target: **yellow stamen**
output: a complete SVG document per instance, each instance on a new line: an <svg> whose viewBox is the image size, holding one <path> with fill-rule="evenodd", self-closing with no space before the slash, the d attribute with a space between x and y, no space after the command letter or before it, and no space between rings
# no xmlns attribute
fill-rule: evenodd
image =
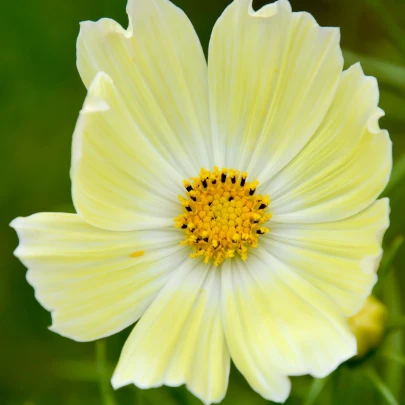
<svg viewBox="0 0 405 405"><path fill-rule="evenodd" d="M193 250L191 257L204 256L205 264L212 260L216 267L227 258L232 258L237 252L242 259L246 260L249 247L257 247L259 236L270 231L263 226L272 216L267 211L270 201L269 197L255 194L259 181L247 182L247 173L224 168L220 171L216 166L212 172L202 169L199 177L183 181L188 197L179 196L184 213L175 219L175 226L184 230L186 237L182 244L191 246Z"/></svg>

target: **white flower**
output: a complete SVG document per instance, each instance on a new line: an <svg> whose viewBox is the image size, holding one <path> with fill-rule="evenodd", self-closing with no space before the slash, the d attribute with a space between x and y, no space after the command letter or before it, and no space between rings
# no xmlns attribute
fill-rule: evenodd
<svg viewBox="0 0 405 405"><path fill-rule="evenodd" d="M388 225L388 199L375 201L387 183L391 169L391 143L387 132L379 129L378 87L375 79L364 75L358 64L344 72L337 28L320 28L309 13L292 13L289 2L282 0L253 12L250 0L235 0L218 20L211 38L208 67L194 29L182 11L166 0L128 0L129 29L125 30L111 19L83 23L78 40L78 68L88 92L74 135L71 175L74 204L78 214L43 213L12 221L21 241L15 253L28 268L28 280L34 287L38 301L52 313L52 330L78 341L89 341L116 333L140 319L125 345L111 384L116 388L132 383L142 388L184 384L205 403L220 402L226 391L231 358L254 390L267 399L282 402L290 395L290 375L309 374L322 378L356 353L356 341L345 320L359 310L375 284L383 234Z"/></svg>

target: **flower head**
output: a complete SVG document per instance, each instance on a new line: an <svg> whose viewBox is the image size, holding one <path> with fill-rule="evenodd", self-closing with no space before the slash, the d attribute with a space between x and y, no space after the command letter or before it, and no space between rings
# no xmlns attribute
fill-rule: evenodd
<svg viewBox="0 0 405 405"><path fill-rule="evenodd" d="M184 208L184 213L175 219L177 227L186 230L187 235L184 244L193 246L194 252L191 257L204 256L204 261L207 265L211 259L216 267L226 259L234 257L235 253L239 254L242 260L247 260L248 247L258 247L258 236L267 233L269 229L262 226L272 217L266 211L270 202L268 196L255 195L258 182L248 183L246 171L241 174L237 171L224 169L220 172L216 166L213 172L202 169L199 177L194 179L192 183L185 181L184 185L188 193L188 200L180 195L180 200Z"/></svg>
<svg viewBox="0 0 405 405"><path fill-rule="evenodd" d="M383 233L388 226L388 199L376 200L388 181L391 169L391 143L387 132L379 128L378 88L375 78L366 77L358 64L343 72L338 28L321 28L308 13L293 13L288 0L280 0L254 12L250 0L235 0L224 12L214 27L209 49L208 66L197 37L186 15L167 0L128 0L129 27L127 31L111 19L83 23L77 43L79 72L88 91L74 134L71 173L73 199L78 214L38 214L12 221L21 241L15 253L29 269L27 276L41 305L52 312L52 330L81 342L112 335L139 320L125 345L111 383L117 388L132 383L142 388L184 384L205 403L220 402L226 392L231 358L254 390L267 399L282 402L289 396L289 376L307 374L322 378L356 353L356 341L345 319L359 311L375 283Z"/></svg>

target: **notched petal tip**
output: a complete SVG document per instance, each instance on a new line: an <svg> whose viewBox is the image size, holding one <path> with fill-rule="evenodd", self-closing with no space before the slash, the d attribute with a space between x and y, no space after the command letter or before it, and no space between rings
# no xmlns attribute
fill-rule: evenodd
<svg viewBox="0 0 405 405"><path fill-rule="evenodd" d="M286 375L284 379L283 387L282 388L279 393L275 394L273 394L267 398L270 401L278 403L285 403L289 397L290 396L292 384L290 378Z"/></svg>
<svg viewBox="0 0 405 405"><path fill-rule="evenodd" d="M78 37L76 43L76 65L84 85L88 88L94 80L95 76L89 65L87 50L89 38L96 37L100 40L100 38L106 38L114 34L121 35L126 38L131 38L133 34L131 19L129 17L129 25L127 29L124 29L120 24L113 20L108 18L103 18L95 22L91 21L85 21L81 22ZM98 50L92 50L95 52Z"/></svg>
<svg viewBox="0 0 405 405"><path fill-rule="evenodd" d="M186 387L189 392L197 398L205 405L218 404L222 402L226 395L227 388L221 397L213 399L207 399L203 397L191 387L190 388L189 384L185 384Z"/></svg>
<svg viewBox="0 0 405 405"><path fill-rule="evenodd" d="M246 13L246 17L258 18L263 19L268 19L277 18L284 13L291 14L292 10L291 6L288 0L279 0L261 7L258 11L254 10L253 5L253 0L235 0L230 4L229 4L222 14L218 19L214 27L214 31L217 26L220 25L220 22L225 19L228 13L235 13L242 14Z"/></svg>
<svg viewBox="0 0 405 405"><path fill-rule="evenodd" d="M83 135L85 124L85 115L90 114L99 113L108 111L110 107L109 103L106 101L108 98L108 94L113 90L114 86L113 80L104 72L98 72L92 81L89 87L87 96L86 97L73 133L72 148L72 161L70 173L70 176L73 182L77 167L82 156L83 140Z"/></svg>
<svg viewBox="0 0 405 405"><path fill-rule="evenodd" d="M241 0L248 4L248 12L250 16L254 17L267 18L276 17L282 10L285 12L292 13L292 8L288 0L279 0L273 3L265 5L256 11L253 8L253 0Z"/></svg>
<svg viewBox="0 0 405 405"><path fill-rule="evenodd" d="M257 10L254 10L253 5L253 0L234 0L226 9L223 14L225 13L228 8L231 9L235 7L246 13L249 16L257 18L267 19L271 18L276 17L282 12L292 13L292 9L290 4L288 0L279 0L272 3L264 6Z"/></svg>
<svg viewBox="0 0 405 405"><path fill-rule="evenodd" d="M115 370L112 377L110 380L111 385L115 391L121 388L127 384L121 382L119 378L120 377L117 377Z"/></svg>
<svg viewBox="0 0 405 405"><path fill-rule="evenodd" d="M176 384L170 384L166 381L164 385L172 387L178 387L184 385L190 393L199 399L205 405L218 404L222 402L226 395L227 389L224 392L220 397L214 398L205 398L185 381L182 381ZM117 390L125 386L132 384L137 387L141 389L150 389L157 388L162 386L162 384L145 384L137 381L129 380L122 379L114 373L110 381L110 382L114 390ZM285 402L289 395L288 393L279 401L275 401L281 403Z"/></svg>
<svg viewBox="0 0 405 405"><path fill-rule="evenodd" d="M351 66L343 72L342 76L345 77L349 75L355 75L358 81L363 81L372 88L372 97L375 104L375 109L370 115L365 126L370 134L382 136L386 138L388 149L392 150L392 142L390 138L387 130L380 128L379 120L385 116L385 111L378 107L379 99L379 88L377 79L373 76L370 76L365 74L360 62L357 62ZM391 161L387 163L391 166L388 174L387 181L388 182L391 173L392 167L392 152L390 152L387 157Z"/></svg>
<svg viewBox="0 0 405 405"><path fill-rule="evenodd" d="M390 214L391 210L390 205L390 198L386 197L379 200L379 203L384 206L385 214L385 221L382 225L380 229L376 234L376 238L380 245L382 242L385 232L388 228L390 224Z"/></svg>
<svg viewBox="0 0 405 405"><path fill-rule="evenodd" d="M22 253L21 255L23 241L22 237L22 233L20 231L22 227L23 229L24 223L26 219L25 217L17 217L11 221L9 225L12 228L16 231L19 242L18 246L16 248L13 252L13 255L19 259L21 262L22 260Z"/></svg>
<svg viewBox="0 0 405 405"><path fill-rule="evenodd" d="M336 63L340 64L340 70L343 70L344 60L342 51L340 45L341 38L341 34L340 27L321 26L317 21L313 15L307 12L303 11L303 12L292 12L293 19L302 19L304 24L309 27L315 32L317 37L323 39L328 46L336 50L335 58L337 58Z"/></svg>
<svg viewBox="0 0 405 405"><path fill-rule="evenodd" d="M369 118L367 123L367 127L369 131L373 134L377 134L381 133L385 134L389 137L388 131L384 129L381 129L379 123L380 118L384 117L386 112L379 107L377 107L375 111ZM377 80L374 77L375 81Z"/></svg>
<svg viewBox="0 0 405 405"><path fill-rule="evenodd" d="M132 384L141 389L149 389L161 387L162 385L161 383L153 384L147 384L137 381L133 380L123 379L117 372L116 374L117 369L116 368L110 382L114 390L117 390L125 386ZM177 387L185 385L188 391L196 397L201 400L202 404L208 405L220 403L226 395L227 389L225 389L223 393L220 397L208 399L204 397L198 392L188 383L183 379L175 383L168 383L166 380L163 384L167 386L173 387ZM279 402L284 402L288 397L288 395L286 395L284 400ZM227 382L228 382L230 368L229 367Z"/></svg>
<svg viewBox="0 0 405 405"><path fill-rule="evenodd" d="M111 90L114 86L113 80L104 72L99 72L92 81L82 109L80 114L85 113L100 112L109 110L110 106L106 100L106 96Z"/></svg>
<svg viewBox="0 0 405 405"><path fill-rule="evenodd" d="M43 300L40 299L38 294L36 292L35 297L40 304L51 314L52 324L48 326L48 330L56 334L77 342L82 343L91 342L99 339L105 337L112 335L114 333L110 333L100 337L99 336L85 337L87 338L81 337L80 338L80 334L71 332L66 332L66 328L70 326L63 322L59 322L57 318L58 316L58 311L57 309L44 304ZM36 287L31 284L34 288Z"/></svg>
<svg viewBox="0 0 405 405"><path fill-rule="evenodd" d="M369 86L372 90L372 93L370 97L372 97L372 101L377 107L379 100L379 92L378 83L375 77L365 75L365 74L361 65L359 61L345 70L342 74L342 79L347 81L349 76L353 76L351 80L356 80L359 82L363 82L362 86L365 87Z"/></svg>
<svg viewBox="0 0 405 405"><path fill-rule="evenodd" d="M338 62L339 62L341 66L341 70L343 70L343 65L344 61L342 52L340 47L341 35L340 27L325 26L321 26L317 21L313 15L308 12L303 11L299 12L293 12L291 17L297 21L302 20L302 24L311 29L315 31L317 38L323 38L325 42L330 47L337 49Z"/></svg>
<svg viewBox="0 0 405 405"><path fill-rule="evenodd" d="M18 218L13 219L9 224L10 227L14 229L16 229L17 225L18 227L18 222L21 217L16 217Z"/></svg>
<svg viewBox="0 0 405 405"><path fill-rule="evenodd" d="M77 46L79 46L84 38L86 34L92 34L95 32L101 36L106 36L112 33L117 33L122 35L126 37L130 37L132 33L129 29L125 29L118 23L116 21L109 18L102 18L96 21L83 21L79 23L79 32L77 40Z"/></svg>
<svg viewBox="0 0 405 405"><path fill-rule="evenodd" d="M367 129L370 134L377 138L383 138L382 140L385 144L386 153L385 156L386 173L384 181L384 190L387 185L391 176L393 164L392 145L392 141L389 135L389 132L385 129L381 129L379 123L380 118L385 117L385 113L380 107L376 107L376 108L373 114L371 114L367 122ZM373 79L377 82L375 78Z"/></svg>

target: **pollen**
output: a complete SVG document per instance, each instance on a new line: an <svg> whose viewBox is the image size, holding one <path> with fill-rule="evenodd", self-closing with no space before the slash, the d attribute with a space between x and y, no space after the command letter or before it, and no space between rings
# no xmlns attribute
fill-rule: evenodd
<svg viewBox="0 0 405 405"><path fill-rule="evenodd" d="M134 258L143 256L145 252L143 251L136 251L132 253L131 252L130 257Z"/></svg>
<svg viewBox="0 0 405 405"><path fill-rule="evenodd" d="M186 239L180 244L192 246L191 258L203 256L205 263L213 262L217 266L227 258L231 258L238 254L244 261L248 257L248 248L257 248L259 236L270 231L263 225L272 218L268 210L270 200L268 196L257 195L256 191L259 181L247 182L248 173L226 168L220 170L216 167L211 171L201 169L199 177L183 180L187 195L179 197L184 212L175 219L175 226L184 230Z"/></svg>

